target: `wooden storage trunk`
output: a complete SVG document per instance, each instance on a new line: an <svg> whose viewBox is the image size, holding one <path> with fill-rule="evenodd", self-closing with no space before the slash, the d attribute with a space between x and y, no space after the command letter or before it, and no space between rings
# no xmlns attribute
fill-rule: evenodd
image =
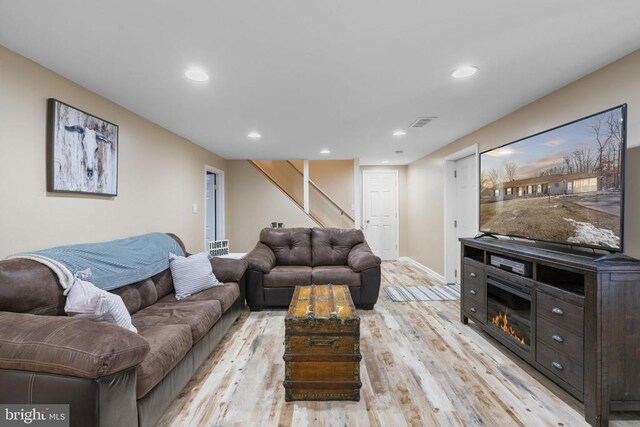
<svg viewBox="0 0 640 427"><path fill-rule="evenodd" d="M285 379L284 384L286 401L299 400L359 400L361 384L360 377L360 320L357 315L347 286L327 285L313 285L296 287L285 321Z"/></svg>

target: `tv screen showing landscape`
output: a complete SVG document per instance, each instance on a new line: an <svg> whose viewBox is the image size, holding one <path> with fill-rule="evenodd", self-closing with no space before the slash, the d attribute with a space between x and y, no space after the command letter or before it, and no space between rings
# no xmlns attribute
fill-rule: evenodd
<svg viewBox="0 0 640 427"><path fill-rule="evenodd" d="M623 105L514 142L480 154L480 231L485 233L512 236L617 251L622 251L623 195L626 105Z"/></svg>

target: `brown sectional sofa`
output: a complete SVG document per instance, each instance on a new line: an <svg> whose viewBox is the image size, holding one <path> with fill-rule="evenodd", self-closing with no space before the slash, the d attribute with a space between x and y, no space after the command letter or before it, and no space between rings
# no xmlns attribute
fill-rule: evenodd
<svg viewBox="0 0 640 427"><path fill-rule="evenodd" d="M244 258L248 261L247 280L247 302L252 311L259 311L266 307L286 307L290 303L295 286L315 284L341 284L348 285L355 305L363 309L373 309L378 297L381 277L380 258L374 255L365 240L362 230L329 228L294 228L276 229L266 228L261 231L259 240L254 249Z"/></svg>
<svg viewBox="0 0 640 427"><path fill-rule="evenodd" d="M212 262L215 274L224 285L206 290L181 301L175 299L171 274L168 269L148 279L113 291L121 296L138 330L137 334L112 324L67 316L64 311L65 300L56 276L50 269L35 261L20 259L0 261L0 403L17 403L70 404L71 426L153 426L239 316L244 306L246 261L214 258Z"/></svg>

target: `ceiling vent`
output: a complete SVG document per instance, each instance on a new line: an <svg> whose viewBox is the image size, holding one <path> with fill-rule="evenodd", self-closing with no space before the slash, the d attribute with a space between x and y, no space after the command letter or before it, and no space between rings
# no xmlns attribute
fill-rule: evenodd
<svg viewBox="0 0 640 427"><path fill-rule="evenodd" d="M427 125L428 123L437 118L438 117L432 116L427 116L423 117L419 117L408 127L411 128L421 128Z"/></svg>

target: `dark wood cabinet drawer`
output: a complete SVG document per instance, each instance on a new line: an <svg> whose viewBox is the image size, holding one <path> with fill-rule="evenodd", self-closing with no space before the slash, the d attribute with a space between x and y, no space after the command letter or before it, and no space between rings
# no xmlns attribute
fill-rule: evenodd
<svg viewBox="0 0 640 427"><path fill-rule="evenodd" d="M537 349L537 354L536 361L551 373L582 392L583 386L583 366L569 358L567 355L563 354L544 344L538 342Z"/></svg>
<svg viewBox="0 0 640 427"><path fill-rule="evenodd" d="M464 262L463 269L463 275L462 279L465 284L473 284L479 287L483 287L485 282L485 272L483 268L469 262Z"/></svg>
<svg viewBox="0 0 640 427"><path fill-rule="evenodd" d="M583 307L570 303L548 294L541 292L537 292L537 310L538 316L542 316L561 327L570 330L580 336L584 336L584 311Z"/></svg>
<svg viewBox="0 0 640 427"><path fill-rule="evenodd" d="M479 301L483 301L486 300L486 286L473 282L465 281L463 285L463 290L465 298L470 298L475 299Z"/></svg>
<svg viewBox="0 0 640 427"><path fill-rule="evenodd" d="M487 323L486 322L486 299L482 300L479 298L474 297L470 297L465 295L463 302L464 311L466 312L472 317L483 324Z"/></svg>
<svg viewBox="0 0 640 427"><path fill-rule="evenodd" d="M543 343L557 351L566 355L582 365L583 361L584 338L564 328L558 323L554 323L538 315L537 320L537 341Z"/></svg>
<svg viewBox="0 0 640 427"><path fill-rule="evenodd" d="M463 263L462 284L461 289L462 293L463 307L464 311L475 320L483 324L486 324L486 292L485 271L483 267L475 262L465 260Z"/></svg>

